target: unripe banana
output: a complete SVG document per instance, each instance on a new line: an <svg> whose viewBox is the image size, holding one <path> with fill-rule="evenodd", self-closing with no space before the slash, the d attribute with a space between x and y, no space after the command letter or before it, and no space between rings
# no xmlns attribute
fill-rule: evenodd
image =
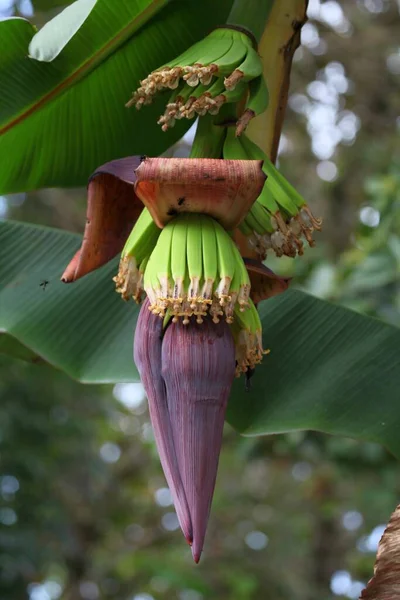
<svg viewBox="0 0 400 600"><path fill-rule="evenodd" d="M277 170L265 153L245 135L241 135L240 138L249 158L263 160L263 171L267 174L268 178L265 185L271 192L275 200L290 216L294 216L298 214L297 206L293 200L276 176Z"/></svg>
<svg viewBox="0 0 400 600"><path fill-rule="evenodd" d="M175 90L166 106L164 114L158 119L157 123L161 125L163 131L166 131L175 124L175 120L182 118L184 107L193 93L193 88L186 84L181 89Z"/></svg>
<svg viewBox="0 0 400 600"><path fill-rule="evenodd" d="M212 64L216 64L221 60L223 61L225 57L229 54L232 48L234 41L230 35L218 35L219 31L215 31L213 35L207 36L200 45L200 48L195 59L191 64L194 65L196 64L206 66ZM181 66L186 67L189 63L181 61Z"/></svg>
<svg viewBox="0 0 400 600"><path fill-rule="evenodd" d="M147 263L144 276L144 287L149 297L151 310L160 316L171 315L175 323L182 316L183 323L188 325L190 316L196 315L198 323L209 311L215 323L224 315L228 323L232 321L235 305L241 310L247 309L250 290L250 283L246 268L238 250L230 236L213 218L203 215L185 214L177 217L163 229L156 246ZM235 289L230 287L236 272Z"/></svg>
<svg viewBox="0 0 400 600"><path fill-rule="evenodd" d="M204 116L208 113L212 115L218 112L223 102L221 98L219 98L220 94L224 91L224 86L222 78L217 78L212 85L204 90L197 98L191 107L192 111L200 116Z"/></svg>
<svg viewBox="0 0 400 600"><path fill-rule="evenodd" d="M224 306L227 302L229 298L229 292L235 268L235 258L232 250L233 242L222 227L215 221L213 221L217 243L218 267L218 272L220 280L215 293L216 296L219 300L221 305Z"/></svg>
<svg viewBox="0 0 400 600"><path fill-rule="evenodd" d="M157 265L156 260L153 253L150 257L146 266L144 277L144 288L147 295L149 299L150 305L150 310L156 314L158 314L159 301L160 291L160 285L157 274Z"/></svg>
<svg viewBox="0 0 400 600"><path fill-rule="evenodd" d="M193 87L188 99L178 107L177 107L175 119L187 118L190 119L196 117L196 112L195 107L197 100L205 94L209 89L209 87L201 84L194 88Z"/></svg>
<svg viewBox="0 0 400 600"><path fill-rule="evenodd" d="M238 303L240 312L244 312L249 306L250 292L251 287L249 275L242 257L238 249L234 243L233 246L233 250L236 257L236 262L235 273L234 278L239 277L239 284L238 293L237 297L233 303L233 309Z"/></svg>
<svg viewBox="0 0 400 600"><path fill-rule="evenodd" d="M272 233L274 230L271 220L272 214L257 200L253 205L251 209L245 219L246 223L252 228L252 230L261 235L263 235L266 233Z"/></svg>
<svg viewBox="0 0 400 600"><path fill-rule="evenodd" d="M251 119L267 110L269 103L269 92L264 78L262 75L249 82L249 93L244 112L238 120L236 128L236 135L239 136L244 132Z"/></svg>
<svg viewBox="0 0 400 600"><path fill-rule="evenodd" d="M247 237L252 235L253 234L253 230L251 228L247 223L246 218L240 223L239 227L240 231Z"/></svg>
<svg viewBox="0 0 400 600"><path fill-rule="evenodd" d="M241 273L240 266L236 263L234 272L230 286L230 294L228 302L226 302L225 307L226 320L230 325L233 321L235 304L238 298L241 280Z"/></svg>
<svg viewBox="0 0 400 600"><path fill-rule="evenodd" d="M208 112L215 116L224 104L236 103L242 100L248 92L248 83L260 76L261 61L253 47L251 38L243 32L228 27L216 29L203 40L187 50L180 56L153 72L141 82L140 87L134 92L131 100L127 103L128 107L134 105L138 108L151 102L157 93L166 89L181 90L170 99L165 112L158 121L164 131L173 126L178 118L193 118L196 111L201 117ZM202 84L206 89L200 94L196 94L196 103L189 101L193 94L184 89L184 84L193 90ZM227 85L219 85L218 91L209 89L215 84L215 77L223 82L225 76Z"/></svg>
<svg viewBox="0 0 400 600"><path fill-rule="evenodd" d="M246 226L250 228L252 234L256 233L262 236L265 232L263 225L259 222L255 215L255 211L254 211L253 207L252 207L246 216L243 222ZM239 226L239 227L243 234L243 232L241 226Z"/></svg>
<svg viewBox="0 0 400 600"><path fill-rule="evenodd" d="M250 299L249 304L249 309L244 312L235 309L233 322L231 326L231 330L235 341L236 361L237 365L236 370L236 375L239 376L248 370L253 370L257 364L261 362L264 355L270 351L264 351L262 345L262 325L257 310Z"/></svg>
<svg viewBox="0 0 400 600"><path fill-rule="evenodd" d="M292 257L303 252L303 243L299 237L302 233L311 247L315 244L312 236L313 230L321 230L321 220L314 217L314 216L302 197L284 177L257 145L241 134L240 139L250 158L263 160L263 170L268 177L261 196L257 199L273 213L272 223L276 231L271 237L271 245L278 256L287 255ZM272 210L271 197L280 206L278 211Z"/></svg>
<svg viewBox="0 0 400 600"><path fill-rule="evenodd" d="M162 234L159 239L159 243L156 249L153 253L154 255L153 259L157 268L157 276L160 286L160 298L166 301L171 294L173 288L173 284L171 270L171 253L175 224L176 223L172 222L164 228Z"/></svg>
<svg viewBox="0 0 400 600"><path fill-rule="evenodd" d="M243 42L241 33L231 30L232 37L233 41L232 45L229 51L222 57L216 61L218 68L217 72L219 76L227 76L231 74L235 69L243 60L249 47Z"/></svg>
<svg viewBox="0 0 400 600"><path fill-rule="evenodd" d="M262 61L257 52L252 46L247 48L246 55L243 61L233 72L229 77L225 78L225 86L228 90L233 89L239 81L250 81L261 76L263 72L263 66Z"/></svg>
<svg viewBox="0 0 400 600"><path fill-rule="evenodd" d="M203 265L203 271L204 285L202 291L203 304L205 302L205 308L212 303L214 288L217 276L218 267L217 248L217 244L216 235L212 220L204 216L201 217L202 231Z"/></svg>
<svg viewBox="0 0 400 600"><path fill-rule="evenodd" d="M173 221L174 227L172 242L171 263L171 271L174 284L173 289L173 298L174 302L173 307L175 314L174 320L176 321L178 316L182 313L182 305L187 296L185 292L185 281L187 270L187 248L186 248L188 224L188 220L185 215L181 218L178 218Z"/></svg>
<svg viewBox="0 0 400 600"><path fill-rule="evenodd" d="M141 262L139 266L139 279L137 283L137 289L136 293L133 297L136 302L139 303L141 302L143 293L144 291L144 275L150 256L146 256Z"/></svg>
<svg viewBox="0 0 400 600"><path fill-rule="evenodd" d="M203 258L202 235L202 219L197 227L189 226L187 233L187 257L188 271L190 282L188 289L188 300L191 309L197 317L197 322L202 323L202 302L200 296L200 287L203 274ZM207 252L207 248L205 248L203 252Z"/></svg>
<svg viewBox="0 0 400 600"><path fill-rule="evenodd" d="M168 306L168 299L171 295L173 287L171 273L171 254L173 234L175 223L173 221L163 229L156 246L150 257L145 270L144 279L144 287L150 301L150 309L156 314L163 316Z"/></svg>
<svg viewBox="0 0 400 600"><path fill-rule="evenodd" d="M143 275L140 273L139 266L152 252L155 247L161 231L154 222L146 207L141 213L128 238L122 251L121 256L118 274L112 279L116 284L116 291L121 294L122 298L125 300L132 298L136 301L140 301L142 290Z"/></svg>

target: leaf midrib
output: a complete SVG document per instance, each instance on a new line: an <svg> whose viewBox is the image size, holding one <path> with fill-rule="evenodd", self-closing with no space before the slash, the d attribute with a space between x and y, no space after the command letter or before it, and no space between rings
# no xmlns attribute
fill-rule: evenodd
<svg viewBox="0 0 400 600"><path fill-rule="evenodd" d="M142 26L166 5L172 0L154 0L151 4L102 47L97 52L81 65L58 85L8 123L0 127L0 135L5 133L40 109L78 81L95 69L99 63L103 62L109 56L120 46L124 43Z"/></svg>

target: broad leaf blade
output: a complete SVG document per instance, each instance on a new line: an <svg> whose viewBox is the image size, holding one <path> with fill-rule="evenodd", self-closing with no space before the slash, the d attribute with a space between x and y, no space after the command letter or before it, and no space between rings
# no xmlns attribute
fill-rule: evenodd
<svg viewBox="0 0 400 600"><path fill-rule="evenodd" d="M55 230L7 222L0 225L0 245L4 253L0 265L0 331L7 331L7 338L12 338L24 345L42 359L63 370L73 377L85 382L108 382L116 380L136 380L138 376L132 357L133 333L139 307L122 302L119 295L115 293L112 278L118 270L118 261L114 260L102 269L73 284L67 285L60 282L60 277L67 263L80 244L79 236ZM7 340L0 347L4 352L11 342ZM41 284L48 281L45 287ZM12 355L16 347L14 343Z"/></svg>
<svg viewBox="0 0 400 600"><path fill-rule="evenodd" d="M243 378L236 382L228 407L228 420L238 430L247 435L259 435L309 429L381 443L400 458L400 439L398 433L400 414L399 390L400 384L400 331L393 327L297 291L289 291L260 304L260 311L264 332L264 346L272 351L255 371L250 392L245 392ZM61 231L10 222L0 223L0 246L4 257L0 262L0 329L39 356L78 379L88 382L106 382L131 381L138 377L132 362L132 337L138 309L133 303L123 303L114 291L111 279L117 268L115 261L73 284L65 285L57 281L80 242L79 236ZM44 291L40 284L44 278L50 282Z"/></svg>
<svg viewBox="0 0 400 600"><path fill-rule="evenodd" d="M295 290L258 305L264 332L263 339L264 347L271 349L271 353L263 359L262 373L257 369L250 392L245 395L243 383L237 382L231 403L228 409L230 423L243 434L250 435L309 429L383 443L394 453L400 455L400 439L398 433L400 413L399 393L400 375L400 330L379 321L318 299Z"/></svg>
<svg viewBox="0 0 400 600"><path fill-rule="evenodd" d="M0 73L14 60L18 59L22 56L36 31L35 27L25 19L19 18L8 18L0 21ZM3 96L4 90L1 88L0 107L3 102Z"/></svg>
<svg viewBox="0 0 400 600"><path fill-rule="evenodd" d="M98 0L82 25L63 48L55 59L47 63L28 58L27 24L23 19L9 19L0 24L0 37L5 43L16 38L15 27L19 28L19 34L24 40L24 46L18 42L18 51L8 51L12 57L3 66L0 58L0 152L2 159L0 166L0 193L7 193L47 186L73 186L85 184L88 177L98 165L113 159L135 154L159 155L181 136L191 123L182 121L167 133L163 133L156 121L163 112L168 93L140 113L134 109L125 109L125 104L140 81L151 71L180 53L204 35L215 25L224 21L232 0L222 0L216 4L211 0L169 3L165 0L120 0L116 2ZM55 49L46 48L43 41L42 53L46 55Z"/></svg>
<svg viewBox="0 0 400 600"><path fill-rule="evenodd" d="M0 331L0 353L9 355L9 356L23 360L27 362L40 363L43 361L36 353L26 346L14 338L8 335L3 334L3 336Z"/></svg>

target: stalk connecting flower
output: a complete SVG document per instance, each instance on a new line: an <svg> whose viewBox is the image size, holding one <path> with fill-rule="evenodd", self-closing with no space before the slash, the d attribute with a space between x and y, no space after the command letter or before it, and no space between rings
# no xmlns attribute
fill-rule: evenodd
<svg viewBox="0 0 400 600"><path fill-rule="evenodd" d="M204 39L193 46L180 56L153 72L140 83L140 87L135 91L127 106L134 106L138 109L151 103L156 94L168 90L173 90L164 113L158 121L164 131L174 126L176 120L184 118L190 119L207 114L217 115L223 105L231 103L237 103L247 99L245 114L240 124L240 131L244 129L250 119L264 110L268 103L268 92L262 74L263 69L262 62L254 46L253 36L233 27L216 28Z"/></svg>

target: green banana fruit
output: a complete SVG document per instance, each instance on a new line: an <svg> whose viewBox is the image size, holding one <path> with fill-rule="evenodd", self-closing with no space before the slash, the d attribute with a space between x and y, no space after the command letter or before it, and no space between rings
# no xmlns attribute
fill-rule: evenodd
<svg viewBox="0 0 400 600"><path fill-rule="evenodd" d="M270 234L274 232L274 228L272 224L273 213L279 210L279 206L274 201L265 184L261 194L253 205L242 222L239 226L240 231L248 238L249 246L256 250L259 254L265 258L267 247L271 249ZM249 158L240 138L236 136L234 128L228 128L223 149L223 155L225 159L238 160L245 160Z"/></svg>
<svg viewBox="0 0 400 600"><path fill-rule="evenodd" d="M187 262L189 279L190 281L187 295L190 306L197 318L198 323L202 323L202 317L201 302L199 307L200 286L203 274L203 257L202 234L202 218L197 227L189 226L187 232ZM207 252L207 248L204 248L204 252Z"/></svg>
<svg viewBox="0 0 400 600"><path fill-rule="evenodd" d="M246 135L241 135L240 140L249 158L263 160L263 170L267 177L263 190L256 203L260 203L272 214L271 223L275 231L266 241L268 247L262 248L263 244L259 247L263 250L260 255L265 256L267 250L270 246L278 256L286 255L292 257L303 254L303 243L300 236L304 236L310 246L315 245L312 235L314 230L320 231L322 222L314 216L302 197L285 178L256 144L251 141Z"/></svg>
<svg viewBox="0 0 400 600"><path fill-rule="evenodd" d="M191 316L196 316L199 324L205 316L208 312L216 323L224 316L229 324L233 321L235 308L240 312L246 311L249 305L250 282L246 268L238 250L230 236L219 223L209 216L197 214L183 214L178 216L165 226L150 257L145 265L144 278L144 288L149 298L151 311L163 318L168 314L174 322L183 317L183 324L188 324Z"/></svg>
<svg viewBox="0 0 400 600"><path fill-rule="evenodd" d="M158 119L157 123L161 125L164 132L175 124L175 120L182 118L182 111L194 93L194 89L187 84L180 89L175 90L167 103L165 113ZM203 85L204 89L206 89Z"/></svg>
<svg viewBox="0 0 400 600"><path fill-rule="evenodd" d="M215 283L217 278L218 267L217 258L217 242L213 222L208 217L201 216L202 236L203 260L203 286L201 294L203 305L203 309L207 311L207 306L211 305Z"/></svg>
<svg viewBox="0 0 400 600"><path fill-rule="evenodd" d="M262 325L256 307L250 299L249 304L249 309L243 312L235 308L233 321L231 325L231 330L235 341L236 363L236 375L239 376L248 370L252 370L261 362L264 355L270 352L263 350L262 341Z"/></svg>
<svg viewBox="0 0 400 600"><path fill-rule="evenodd" d="M197 114L202 116L208 113L216 115L224 104L236 104L241 101L250 93L250 100L253 104L261 95L252 93L251 87L254 79L260 79L262 70L262 62L253 46L252 38L247 34L232 27L227 26L216 29L200 42L198 42L179 56L153 72L140 82L140 86L133 94L126 106L135 106L139 109L144 105L150 104L157 93L167 89L175 90L168 103L165 112L158 121L164 131L174 126L176 119L183 118L193 118ZM201 90L197 91L198 86L202 86ZM187 91L188 86L193 91Z"/></svg>
<svg viewBox="0 0 400 600"><path fill-rule="evenodd" d="M131 297L140 302L143 288L149 299L151 312L163 319L165 328L171 319L175 322L181 317L185 325L189 324L191 316L195 316L198 323L202 323L203 317L209 314L217 324L222 317L230 324L236 342L237 374L253 368L262 359L261 332L258 314L250 298L250 280L246 267L238 249L229 233L215 219L203 214L183 214L176 217L161 230L154 223L148 211L144 208L122 251L119 274L114 278L118 290L126 300ZM265 210L261 206L256 210Z"/></svg>
<svg viewBox="0 0 400 600"><path fill-rule="evenodd" d="M112 279L116 284L116 291L121 294L122 298L126 300L133 298L136 302L140 302L143 290L142 287L144 269L148 259L155 247L161 231L154 222L147 208L144 208L141 213L128 238L122 251L121 256L118 274Z"/></svg>
<svg viewBox="0 0 400 600"><path fill-rule="evenodd" d="M234 88L239 81L250 81L261 76L263 72L263 66L262 61L257 52L252 46L249 46L243 61L230 75L229 77L225 78L225 86L228 90Z"/></svg>
<svg viewBox="0 0 400 600"><path fill-rule="evenodd" d="M222 227L215 220L213 222L214 229L217 243L218 269L220 281L215 291L215 295L219 299L222 306L226 303L229 297L229 292L235 268L235 258L232 251L233 242Z"/></svg>
<svg viewBox="0 0 400 600"><path fill-rule="evenodd" d="M229 51L216 62L218 68L217 72L218 76L227 76L233 72L236 69L237 65L241 63L246 55L248 48L242 39L243 35L238 32L231 30L232 34L233 42L231 47Z"/></svg>
<svg viewBox="0 0 400 600"><path fill-rule="evenodd" d="M160 297L161 301L165 302L172 292L173 286L171 271L171 252L172 244L175 228L175 223L171 223L171 227L165 228L160 236L159 243L157 246L157 252L154 251L150 258L153 262L152 266L156 271L156 275L160 288Z"/></svg>
<svg viewBox="0 0 400 600"><path fill-rule="evenodd" d="M173 304L172 306L174 315L173 319L174 323L178 320L178 316L184 316L184 324L188 323L188 317L186 313L183 304L186 299L187 295L185 288L185 284L187 268L187 239L188 221L186 218L174 219L174 228L171 247L171 274L174 283L172 297Z"/></svg>
<svg viewBox="0 0 400 600"><path fill-rule="evenodd" d="M252 119L256 116L267 110L269 103L269 92L264 78L262 75L250 81L249 86L249 94L243 114L240 117L237 122L236 129L236 135L239 136L243 133Z"/></svg>
<svg viewBox="0 0 400 600"><path fill-rule="evenodd" d="M204 116L208 113L212 115L218 112L220 106L219 101L216 100L219 96L224 90L223 80L221 78L217 78L215 82L199 96L191 106L190 110L200 116ZM191 113L190 112L188 116L189 118Z"/></svg>

